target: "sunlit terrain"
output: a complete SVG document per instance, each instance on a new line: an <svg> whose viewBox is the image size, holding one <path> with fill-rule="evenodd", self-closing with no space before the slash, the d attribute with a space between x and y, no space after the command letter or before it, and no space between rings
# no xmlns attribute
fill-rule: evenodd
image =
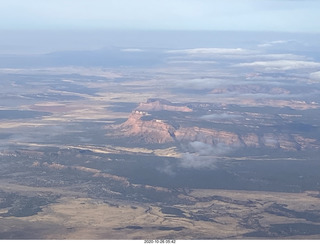
<svg viewBox="0 0 320 244"><path fill-rule="evenodd" d="M320 71L319 35L224 33L217 32L203 33L182 32L179 40L187 39L180 43L171 42L173 33L159 32L143 36L148 42L126 43L120 34L115 35L120 45L108 45L101 49L74 50L70 46L54 51L39 49L37 54L2 52L0 64L0 239L308 239L320 239L320 152ZM196 33L199 39L193 39Z"/></svg>

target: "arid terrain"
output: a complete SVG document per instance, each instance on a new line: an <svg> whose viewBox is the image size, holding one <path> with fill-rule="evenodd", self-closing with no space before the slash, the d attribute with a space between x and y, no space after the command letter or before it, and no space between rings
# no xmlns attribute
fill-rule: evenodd
<svg viewBox="0 0 320 244"><path fill-rule="evenodd" d="M0 239L320 239L320 233L320 149L319 76L320 60L308 52L292 53L292 49L281 51L254 46L239 48L221 48L147 49L143 50L114 48L85 54L74 52L59 52L31 58L32 67L23 66L17 67L1 64L0 73ZM98 65L79 65L75 56L87 61L88 57L104 61ZM111 65L116 56L119 64Z"/></svg>

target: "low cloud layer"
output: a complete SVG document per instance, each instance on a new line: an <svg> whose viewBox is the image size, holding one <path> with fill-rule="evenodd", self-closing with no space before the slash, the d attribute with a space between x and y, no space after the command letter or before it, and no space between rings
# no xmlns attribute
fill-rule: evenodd
<svg viewBox="0 0 320 244"><path fill-rule="evenodd" d="M197 56L201 55L233 55L237 54L241 55L249 53L253 52L252 51L241 48L195 48L193 49L172 50L166 52L168 53L181 54L193 55Z"/></svg>
<svg viewBox="0 0 320 244"><path fill-rule="evenodd" d="M276 40L274 41L266 42L258 45L258 47L264 47L262 48L267 47L271 47L277 45L281 45L286 44L291 41L289 40Z"/></svg>
<svg viewBox="0 0 320 244"><path fill-rule="evenodd" d="M316 68L320 68L320 63L316 62L309 61L291 60L277 60L273 61L259 61L247 63L242 63L234 65L236 67L250 67L259 68L267 70L282 70L282 71L295 69Z"/></svg>
<svg viewBox="0 0 320 244"><path fill-rule="evenodd" d="M186 145L183 146L184 153L182 153L182 156L176 164L165 160L162 166L157 168L158 171L169 176L174 177L183 169L209 170L214 170L218 168L219 158L225 156L233 150L234 148L224 144L220 143L215 145L204 143L200 141L193 141L195 142L190 142Z"/></svg>
<svg viewBox="0 0 320 244"><path fill-rule="evenodd" d="M231 147L224 144L219 144L215 145L207 144L199 141L195 141L189 143L187 148L188 152L184 153L179 163L179 166L183 168L206 169L215 169L217 166L217 157L219 157L225 155L231 151L232 149Z"/></svg>
<svg viewBox="0 0 320 244"><path fill-rule="evenodd" d="M162 173L173 177L174 176L176 175L176 172L172 164L171 165L169 161L165 161L164 165L160 166L162 167L157 167L157 170Z"/></svg>
<svg viewBox="0 0 320 244"><path fill-rule="evenodd" d="M144 50L143 49L133 48L129 48L127 49L121 49L122 52L144 52Z"/></svg>
<svg viewBox="0 0 320 244"><path fill-rule="evenodd" d="M293 54L287 53L272 53L268 54L264 54L258 55L253 56L257 59L261 59L273 61L271 60L294 60L298 61L299 60L304 61L308 58L307 57L300 55Z"/></svg>
<svg viewBox="0 0 320 244"><path fill-rule="evenodd" d="M220 113L222 114L211 114L202 116L199 118L206 120L222 120L233 119L239 118L243 117L239 115L224 113Z"/></svg>
<svg viewBox="0 0 320 244"><path fill-rule="evenodd" d="M194 90L192 91L207 89L213 89L221 85L226 83L226 80L224 80L219 78L211 77L213 78L209 78L189 79L183 79L175 81L175 84L170 84L176 88L191 89Z"/></svg>
<svg viewBox="0 0 320 244"><path fill-rule="evenodd" d="M316 72L314 72L310 74L310 80L313 82L320 82L320 71Z"/></svg>

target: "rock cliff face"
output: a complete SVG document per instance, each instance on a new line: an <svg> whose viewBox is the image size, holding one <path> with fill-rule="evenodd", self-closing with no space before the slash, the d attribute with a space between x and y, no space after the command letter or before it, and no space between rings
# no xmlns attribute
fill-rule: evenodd
<svg viewBox="0 0 320 244"><path fill-rule="evenodd" d="M140 111L135 110L130 116L127 121L119 126L122 135L129 137L134 136L139 140L148 143L159 143L174 142L174 127L166 123L161 120L155 120L155 119L148 121L144 121L140 118L147 115L147 113Z"/></svg>
<svg viewBox="0 0 320 244"><path fill-rule="evenodd" d="M242 145L239 137L237 134L225 131L220 131L212 129L203 128L195 127L188 127L186 128L181 128L175 131L175 135L178 141L186 142L193 141L199 141L208 144L217 144L221 143L227 145L238 146Z"/></svg>
<svg viewBox="0 0 320 244"><path fill-rule="evenodd" d="M146 103L140 104L137 109L131 113L127 121L113 128L116 135L124 137L131 137L140 142L155 144L156 143L165 143L180 142L185 143L197 141L212 145L221 144L234 147L262 148L264 147L272 149L280 149L293 151L311 148L315 149L320 148L316 140L304 137L300 135L290 135L282 133L259 133L259 135L255 133L237 133L219 129L211 128L202 128L198 126L189 126L177 125L176 122L164 119L157 119L147 112L145 111L159 111L164 110L184 112L188 113L192 111L190 108L181 105L177 106L164 100L150 100Z"/></svg>
<svg viewBox="0 0 320 244"><path fill-rule="evenodd" d="M149 121L144 121L141 119L146 113L139 111L134 111L129 117L127 121L121 124L119 128L124 136L135 136L139 140L148 143L165 143L177 141L186 142L195 141L199 141L203 142L207 144L213 144L222 143L228 145L241 145L240 138L235 134L230 132L224 131L218 131L213 129L209 129L196 127L182 127L177 129L173 126L168 123L161 120L154 119Z"/></svg>

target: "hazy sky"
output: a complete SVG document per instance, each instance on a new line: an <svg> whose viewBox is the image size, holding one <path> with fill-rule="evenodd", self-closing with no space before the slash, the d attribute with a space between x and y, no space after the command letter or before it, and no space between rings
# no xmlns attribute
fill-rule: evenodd
<svg viewBox="0 0 320 244"><path fill-rule="evenodd" d="M76 30L105 29L176 30L236 30L259 31L319 32L320 32L320 0L315 0L0 0L0 30L30 29L34 30L45 29L71 29Z"/></svg>

